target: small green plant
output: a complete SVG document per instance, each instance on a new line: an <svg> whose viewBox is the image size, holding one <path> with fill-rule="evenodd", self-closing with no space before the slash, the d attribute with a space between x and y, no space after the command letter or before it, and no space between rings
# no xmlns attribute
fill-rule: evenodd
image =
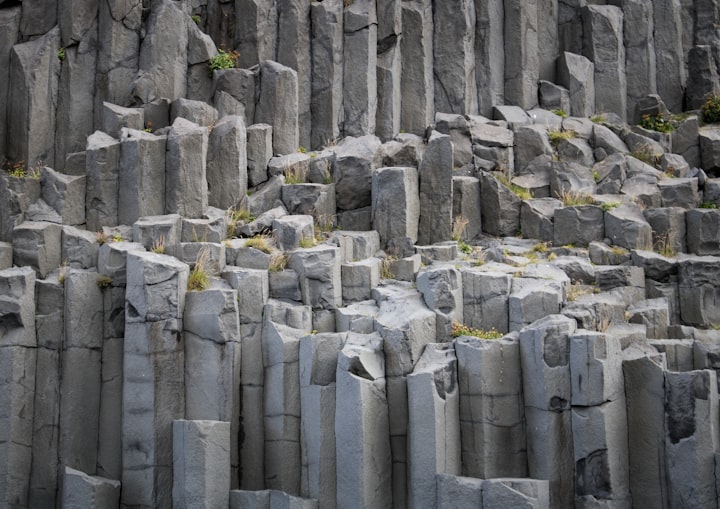
<svg viewBox="0 0 720 509"><path fill-rule="evenodd" d="M218 54L210 58L209 63L209 72L211 76L215 70L220 70L231 69L236 68L240 54L236 51L227 52L221 49L220 48Z"/></svg>
<svg viewBox="0 0 720 509"><path fill-rule="evenodd" d="M198 25L201 23L201 17L198 15L194 15L190 17L194 22L197 26Z"/></svg>
<svg viewBox="0 0 720 509"><path fill-rule="evenodd" d="M148 120L146 123L146 128L145 126L144 131L148 133L152 133L153 131L153 122Z"/></svg>
<svg viewBox="0 0 720 509"><path fill-rule="evenodd" d="M315 238L311 237L304 237L300 240L299 244L301 248L310 248L315 246L316 242Z"/></svg>
<svg viewBox="0 0 720 509"><path fill-rule="evenodd" d="M457 215L453 220L451 237L452 240L459 241L461 238L464 231L466 227L469 222L466 218L461 215Z"/></svg>
<svg viewBox="0 0 720 509"><path fill-rule="evenodd" d="M462 240L459 240L457 246L459 251L462 253L466 255L470 255L471 254L473 250L472 246L468 244Z"/></svg>
<svg viewBox="0 0 720 509"><path fill-rule="evenodd" d="M112 283L112 278L106 275L99 275L96 281L97 286L101 289L109 288Z"/></svg>
<svg viewBox="0 0 720 509"><path fill-rule="evenodd" d="M66 58L66 49L63 47L62 47L58 49L57 54L58 59L63 63Z"/></svg>
<svg viewBox="0 0 720 509"><path fill-rule="evenodd" d="M548 132L548 136L551 144L556 148L561 141L570 139L575 138L576 134L573 130L549 129Z"/></svg>
<svg viewBox="0 0 720 509"><path fill-rule="evenodd" d="M606 118L604 114L596 114L589 117L592 122L598 124L602 123L606 121Z"/></svg>
<svg viewBox="0 0 720 509"><path fill-rule="evenodd" d="M522 200L528 200L532 198L532 195L530 191L517 185L512 183L504 174L497 174L496 177L501 183L512 191L516 196Z"/></svg>
<svg viewBox="0 0 720 509"><path fill-rule="evenodd" d="M562 201L564 206L570 206L591 205L595 204L595 202L591 195L578 191L566 190L568 191L563 191L558 194L558 198Z"/></svg>
<svg viewBox="0 0 720 509"><path fill-rule="evenodd" d="M674 131L677 123L671 116L660 113L658 115L652 115L646 114L642 116L638 125L643 128L646 129L664 133L669 133Z"/></svg>
<svg viewBox="0 0 720 509"><path fill-rule="evenodd" d="M611 201L609 202L604 202L600 205L601 209L605 212L607 212L621 205L621 203L617 201Z"/></svg>
<svg viewBox="0 0 720 509"><path fill-rule="evenodd" d="M306 147L302 146L300 146L297 151L300 153L305 154L309 151L308 150Z"/></svg>
<svg viewBox="0 0 720 509"><path fill-rule="evenodd" d="M277 252L279 253L274 253L271 257L268 270L271 272L278 272L283 271L287 267L288 259L287 255Z"/></svg>
<svg viewBox="0 0 720 509"><path fill-rule="evenodd" d="M710 202L704 202L699 205L699 208L708 209L717 209L718 207L716 203Z"/></svg>
<svg viewBox="0 0 720 509"><path fill-rule="evenodd" d="M123 242L124 240L121 234L116 232L111 236L112 242Z"/></svg>
<svg viewBox="0 0 720 509"><path fill-rule="evenodd" d="M561 118L565 118L569 115L562 109L553 109L555 110L551 110L554 114L561 117Z"/></svg>
<svg viewBox="0 0 720 509"><path fill-rule="evenodd" d="M597 171L593 171L593 178L596 183L598 183L600 180L600 175Z"/></svg>
<svg viewBox="0 0 720 509"><path fill-rule="evenodd" d="M203 248L198 252L195 263L189 274L187 287L188 291L204 291L209 285L211 273L211 264L209 252L207 249Z"/></svg>
<svg viewBox="0 0 720 509"><path fill-rule="evenodd" d="M676 256L676 252L667 234L659 236L658 237L655 242L654 249L657 253L667 258L672 258Z"/></svg>
<svg viewBox="0 0 720 509"><path fill-rule="evenodd" d="M533 252L538 253L545 253L549 251L548 243L544 242L540 242L542 243L535 244L532 249Z"/></svg>
<svg viewBox="0 0 720 509"><path fill-rule="evenodd" d="M576 301L579 297L590 294L591 292L590 290L582 286L574 285L570 285L567 296L567 301L570 302Z"/></svg>
<svg viewBox="0 0 720 509"><path fill-rule="evenodd" d="M41 175L40 169L44 163L38 162L33 168L28 171L24 161L12 162L6 160L5 167L6 165L6 170L10 176L18 178L26 178L39 179Z"/></svg>
<svg viewBox="0 0 720 509"><path fill-rule="evenodd" d="M268 254L272 253L273 249L272 243L270 237L267 235L258 235L247 240L244 246L253 248L261 251Z"/></svg>
<svg viewBox="0 0 720 509"><path fill-rule="evenodd" d="M708 123L716 123L720 122L720 96L716 95L711 95L705 101L701 108L703 122Z"/></svg>
<svg viewBox="0 0 720 509"><path fill-rule="evenodd" d="M557 259L557 257L556 253L553 252L549 254L547 258L548 261L553 261Z"/></svg>
<svg viewBox="0 0 720 509"><path fill-rule="evenodd" d="M505 335L494 328L488 330L484 330L468 326L455 321L451 327L451 335L455 338L462 336L470 336L488 340L497 339L501 338Z"/></svg>
<svg viewBox="0 0 720 509"><path fill-rule="evenodd" d="M254 221L256 219L255 215L250 212L245 208L237 208L232 207L226 211L226 238L232 238L235 234L236 227L240 223L245 223Z"/></svg>

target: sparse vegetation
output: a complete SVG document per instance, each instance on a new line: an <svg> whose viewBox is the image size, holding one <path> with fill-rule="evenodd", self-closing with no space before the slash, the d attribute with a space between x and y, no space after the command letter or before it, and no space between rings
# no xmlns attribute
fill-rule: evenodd
<svg viewBox="0 0 720 509"><path fill-rule="evenodd" d="M188 277L188 291L202 291L208 288L210 282L211 272L211 263L209 251L203 247L198 253L195 263Z"/></svg>
<svg viewBox="0 0 720 509"><path fill-rule="evenodd" d="M656 161L656 156L651 146L646 144L643 144L630 153L631 156L645 163L650 165L654 165Z"/></svg>
<svg viewBox="0 0 720 509"><path fill-rule="evenodd" d="M154 240L153 244L150 251L153 253L158 254L165 254L166 249L165 244L165 239L164 235L160 235L158 239Z"/></svg>
<svg viewBox="0 0 720 509"><path fill-rule="evenodd" d="M198 15L194 15L190 17L194 22L197 26L198 25L201 23L201 17Z"/></svg>
<svg viewBox="0 0 720 509"><path fill-rule="evenodd" d="M452 227L451 239L459 242L466 227L469 222L466 218L461 215L459 215L454 218L453 222Z"/></svg>
<svg viewBox="0 0 720 509"><path fill-rule="evenodd" d="M393 279L396 277L392 271L392 263L398 260L395 256L386 256L381 262L380 266L381 278L384 279Z"/></svg>
<svg viewBox="0 0 720 509"><path fill-rule="evenodd" d="M672 244L669 239L669 235L665 234L657 237L654 247L655 252L667 258L672 258L676 256L676 252Z"/></svg>
<svg viewBox="0 0 720 509"><path fill-rule="evenodd" d="M12 177L21 178L26 178L39 179L41 175L40 170L42 163L38 162L29 172L24 162L24 161L13 162L7 161L5 163L7 173Z"/></svg>
<svg viewBox="0 0 720 509"><path fill-rule="evenodd" d="M564 206L594 205L595 202L592 196L586 193L578 191L573 191L569 190L567 191L563 191L558 194L558 198L562 201Z"/></svg>
<svg viewBox="0 0 720 509"><path fill-rule="evenodd" d="M99 245L102 245L108 242L109 239L107 234L105 232L101 231L96 231L95 234L96 240Z"/></svg>
<svg viewBox="0 0 720 509"><path fill-rule="evenodd" d="M705 101L701 108L703 122L708 123L716 123L720 122L720 96L716 95L711 95Z"/></svg>
<svg viewBox="0 0 720 509"><path fill-rule="evenodd" d="M457 245L460 252L466 255L467 255L471 254L473 250L472 246L461 240L459 240Z"/></svg>
<svg viewBox="0 0 720 509"><path fill-rule="evenodd" d="M226 238L232 238L235 234L236 227L240 223L252 222L257 218L245 208L234 209L236 208L229 208L226 213L226 221L227 225L226 232Z"/></svg>
<svg viewBox="0 0 720 509"><path fill-rule="evenodd" d="M113 234L111 238L113 242L123 242L124 240L124 239L121 234L116 232L116 233Z"/></svg>
<svg viewBox="0 0 720 509"><path fill-rule="evenodd" d="M287 166L284 168L285 184L301 184L306 182L306 176L304 171L297 167L293 167Z"/></svg>
<svg viewBox="0 0 720 509"><path fill-rule="evenodd" d="M554 114L561 117L561 118L565 118L569 115L562 109L553 109L555 110L551 110Z"/></svg>
<svg viewBox="0 0 720 509"><path fill-rule="evenodd" d="M106 275L99 275L96 281L97 286L101 289L109 288L112 283L112 278Z"/></svg>
<svg viewBox="0 0 720 509"><path fill-rule="evenodd" d="M57 54L58 59L62 62L66 59L66 51L65 47L62 47L58 49Z"/></svg>
<svg viewBox="0 0 720 509"><path fill-rule="evenodd" d="M512 183L504 174L495 174L496 178L505 186L511 190L516 196L522 200L527 200L532 198L532 195L530 191L517 185Z"/></svg>
<svg viewBox="0 0 720 509"><path fill-rule="evenodd" d="M462 336L470 336L488 340L503 338L504 334L495 328L487 330L467 326L456 321L452 323L451 332L452 337L456 338Z"/></svg>
<svg viewBox="0 0 720 509"><path fill-rule="evenodd" d="M582 296L590 294L591 290L586 287L579 285L570 285L567 296L567 302L571 302L575 301Z"/></svg>
<svg viewBox="0 0 720 509"><path fill-rule="evenodd" d="M299 244L301 248L310 248L315 246L316 244L316 240L312 237L304 237L300 240Z"/></svg>
<svg viewBox="0 0 720 509"><path fill-rule="evenodd" d="M548 134L549 139L554 148L557 148L560 142L564 140L575 138L576 134L573 130L549 129Z"/></svg>
<svg viewBox="0 0 720 509"><path fill-rule="evenodd" d="M617 201L612 201L608 202L603 202L600 206L604 212L607 212L621 205L621 203Z"/></svg>
<svg viewBox="0 0 720 509"><path fill-rule="evenodd" d="M596 114L589 117L592 122L598 124L602 123L606 121L606 118L604 114Z"/></svg>
<svg viewBox="0 0 720 509"><path fill-rule="evenodd" d="M535 244L532 249L533 252L538 253L545 253L549 251L549 248L547 243L543 242L541 243Z"/></svg>
<svg viewBox="0 0 720 509"><path fill-rule="evenodd" d="M288 260L287 255L279 252L275 252L271 257L269 266L268 270L271 272L277 272L285 270L287 266Z"/></svg>
<svg viewBox="0 0 720 509"><path fill-rule="evenodd" d="M58 281L60 284L64 284L66 278L66 274L68 269L68 261L66 260L65 259L61 265L60 264L58 276Z"/></svg>
<svg viewBox="0 0 720 509"><path fill-rule="evenodd" d="M669 133L675 130L677 122L671 115L666 115L661 113L656 115L652 115L646 114L642 116L640 122L637 124L642 128L664 133Z"/></svg>
<svg viewBox="0 0 720 509"><path fill-rule="evenodd" d="M261 251L267 254L271 254L273 250L272 241L269 235L258 235L247 240L244 246L253 248Z"/></svg>
<svg viewBox="0 0 720 509"><path fill-rule="evenodd" d="M209 72L211 76L215 70L220 70L231 69L237 67L238 60L240 56L238 52L233 50L234 51L227 52L222 49L219 49L218 54L210 58L209 63Z"/></svg>
<svg viewBox="0 0 720 509"><path fill-rule="evenodd" d="M699 208L708 209L717 209L718 207L716 203L710 202L704 202L699 205Z"/></svg>
<svg viewBox="0 0 720 509"><path fill-rule="evenodd" d="M593 171L593 178L596 184L597 183L600 181L600 175L597 171Z"/></svg>

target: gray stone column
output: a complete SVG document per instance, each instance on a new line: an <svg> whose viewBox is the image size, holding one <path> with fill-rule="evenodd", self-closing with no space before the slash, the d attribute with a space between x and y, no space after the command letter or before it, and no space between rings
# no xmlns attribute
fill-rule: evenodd
<svg viewBox="0 0 720 509"><path fill-rule="evenodd" d="M538 5L537 0L504 0L505 14L504 18L505 34L505 103L515 105L527 110L536 106L538 102L537 89L538 85L540 64L538 50Z"/></svg>
<svg viewBox="0 0 720 509"><path fill-rule="evenodd" d="M344 10L344 41L343 102L344 112L343 135L348 136L360 136L375 133L377 101L377 18L375 0L355 0Z"/></svg>
<svg viewBox="0 0 720 509"><path fill-rule="evenodd" d="M411 134L423 135L427 126L433 122L434 116L433 40L433 17L431 0L402 1L402 17L403 37L401 42L402 62L402 75L401 88L402 92L401 119L401 127Z"/></svg>

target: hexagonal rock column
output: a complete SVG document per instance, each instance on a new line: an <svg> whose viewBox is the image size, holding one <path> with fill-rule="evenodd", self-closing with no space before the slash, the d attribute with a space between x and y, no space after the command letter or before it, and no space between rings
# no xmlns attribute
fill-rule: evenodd
<svg viewBox="0 0 720 509"><path fill-rule="evenodd" d="M383 342L377 334L351 336L339 354L336 377L336 403L335 428L337 457L342 459L337 464L337 500L343 500L343 507L362 509L381 509L392 505L392 467L390 451L388 404L386 396Z"/></svg>
<svg viewBox="0 0 720 509"><path fill-rule="evenodd" d="M575 485L574 480L574 459L571 447L572 441L570 347L570 337L576 329L575 320L559 315L549 315L524 328L520 333L520 349L526 422L529 473L532 478L549 480L551 507L564 508L574 508Z"/></svg>
<svg viewBox="0 0 720 509"><path fill-rule="evenodd" d="M174 122L168 134L167 141L167 152L165 164L165 214L179 214L184 217L193 218L201 218L205 213L208 206L208 191L206 173L206 162L208 146L208 129L179 117Z"/></svg>
<svg viewBox="0 0 720 509"><path fill-rule="evenodd" d="M169 256L151 253L130 252L127 256L126 318L123 367L122 444L122 504L143 507L169 508L171 504L172 476L172 421L183 417L185 412L184 383L184 343L182 339L182 322L189 269L187 265ZM147 433L140 430L154 430Z"/></svg>
<svg viewBox="0 0 720 509"><path fill-rule="evenodd" d="M300 372L301 426L301 448L302 466L300 491L302 496L315 499L324 507L331 509L336 508L336 458L335 435L336 377L338 355L347 339L348 333L321 333L305 336L301 339L299 355Z"/></svg>
<svg viewBox="0 0 720 509"><path fill-rule="evenodd" d="M375 133L377 102L377 15L375 2L368 0L355 0L344 10L344 51L343 98L344 116L343 131L346 136L361 136Z"/></svg>
<svg viewBox="0 0 720 509"><path fill-rule="evenodd" d="M380 236L382 246L387 246L391 240L409 239L413 244L417 241L420 207L417 169L409 167L389 167L387 168L380 168L373 172L372 179L372 201L373 229L377 230Z"/></svg>
<svg viewBox="0 0 720 509"><path fill-rule="evenodd" d="M186 509L197 508L227 508L229 503L230 483L230 427L231 423L209 420L175 420L172 425L173 473L172 501L173 507Z"/></svg>
<svg viewBox="0 0 720 509"><path fill-rule="evenodd" d="M27 505L31 470L33 431L33 408L36 371L35 302L35 273L30 267L7 269L0 271L0 337L0 408L4 409L0 418L0 427L3 431L3 442L0 448L0 504L7 507Z"/></svg>
<svg viewBox="0 0 720 509"><path fill-rule="evenodd" d="M409 423L408 430L408 462L409 506L417 508L434 508L436 496L436 474L443 473L456 475L460 473L460 446L459 393L457 379L457 361L452 344L429 344L412 372L407 378Z"/></svg>
<svg viewBox="0 0 720 509"><path fill-rule="evenodd" d="M121 482L97 476L91 476L81 471L65 466L63 474L62 507L69 509L98 508L117 509L119 506Z"/></svg>
<svg viewBox="0 0 720 509"><path fill-rule="evenodd" d="M462 440L462 472L465 476L487 479L497 477L525 477L527 473L527 458L520 362L520 345L516 335L494 340L486 340L465 336L458 338L455 343L458 365L458 379L460 391L460 428Z"/></svg>

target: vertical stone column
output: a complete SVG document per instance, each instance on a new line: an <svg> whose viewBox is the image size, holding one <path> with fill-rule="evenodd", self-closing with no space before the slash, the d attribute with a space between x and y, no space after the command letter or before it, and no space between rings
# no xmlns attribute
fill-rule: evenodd
<svg viewBox="0 0 720 509"><path fill-rule="evenodd" d="M348 136L361 136L375 133L377 101L377 18L375 0L356 0L344 9L344 43L343 100L344 114L343 135Z"/></svg>
<svg viewBox="0 0 720 509"><path fill-rule="evenodd" d="M129 3L122 0L110 0L106 2L99 2L98 25L98 38L99 42L96 79L97 89L95 100L95 128L100 128L102 116L102 105L105 101L122 106L129 106L131 102L132 83L138 71L140 47L140 33L142 22L142 5L135 3Z"/></svg>
<svg viewBox="0 0 720 509"><path fill-rule="evenodd" d="M512 277L508 274L501 272L483 271L477 268L462 268L463 286L463 316L466 324L471 327L489 329L494 328L501 332L509 332L509 297L511 289Z"/></svg>
<svg viewBox="0 0 720 509"><path fill-rule="evenodd" d="M378 0L376 3L378 23L377 46L377 95L378 99L376 115L376 123L375 134L385 141L393 138L401 130L401 90L402 68L401 48L402 38L402 2L395 0Z"/></svg>
<svg viewBox="0 0 720 509"><path fill-rule="evenodd" d="M120 142L102 131L97 131L87 138L86 153L86 172L87 176L86 205L86 223L89 231L99 231L104 226L114 226L118 224L119 163L120 159Z"/></svg>
<svg viewBox="0 0 720 509"><path fill-rule="evenodd" d="M260 69L260 88L255 113L254 123L266 123L272 126L274 154L288 154L296 152L299 145L298 116L298 79L297 74L293 69L269 60L261 62Z"/></svg>
<svg viewBox="0 0 720 509"><path fill-rule="evenodd" d="M433 122L434 116L433 37L433 17L431 0L402 1L402 18L403 36L401 41L402 67L401 89L402 93L401 116L401 127L409 133L423 135L427 126Z"/></svg>
<svg viewBox="0 0 720 509"><path fill-rule="evenodd" d="M311 2L311 27L312 31L311 46L312 57L311 110L311 136L310 147L314 149L324 146L339 137L342 124L343 102L343 0L325 0L325 2Z"/></svg>
<svg viewBox="0 0 720 509"><path fill-rule="evenodd" d="M720 440L718 407L717 378L715 370L698 370L680 373L665 372L665 435L666 473L669 507L675 507L686 504L692 507L710 507L717 502L715 491L715 456Z"/></svg>
<svg viewBox="0 0 720 509"><path fill-rule="evenodd" d="M66 466L63 472L62 507L67 509L100 508L115 509L119 507L121 485L119 481L91 475Z"/></svg>
<svg viewBox="0 0 720 509"><path fill-rule="evenodd" d="M381 245L385 248L391 240L407 238L414 244L417 240L417 236L420 210L419 205L418 178L416 169L409 167L397 167L393 168L379 168L372 173L372 207L373 229L377 230L380 236Z"/></svg>
<svg viewBox="0 0 720 509"><path fill-rule="evenodd" d="M665 356L659 355L626 360L622 363L626 398L628 437L629 484L633 507L667 507L667 484L665 478L665 432L664 428L665 410L664 384Z"/></svg>
<svg viewBox="0 0 720 509"><path fill-rule="evenodd" d="M277 18L278 14L277 7L277 0L235 0L235 12L242 15L237 15L235 39L235 47L240 54L239 67L248 68L268 60L276 59L277 33L278 27Z"/></svg>
<svg viewBox="0 0 720 509"><path fill-rule="evenodd" d="M433 14L434 38L433 42L435 93L435 111L446 113L477 114L477 91L475 77L475 30L476 18L473 0L454 0L434 3Z"/></svg>
<svg viewBox="0 0 720 509"><path fill-rule="evenodd" d="M675 112L681 112L683 105L683 92L686 82L685 59L682 42L682 25L680 0L659 0L653 2L653 8L655 32L655 44L657 75L657 92L661 97L670 111Z"/></svg>
<svg viewBox="0 0 720 509"><path fill-rule="evenodd" d="M61 352L64 341L64 300L65 290L64 285L55 278L48 277L44 280L35 280L35 327L37 339L37 363L34 401L32 466L28 507L50 507L54 505L59 482L58 478L59 466L58 458L60 406Z"/></svg>
<svg viewBox="0 0 720 509"><path fill-rule="evenodd" d="M409 506L416 508L435 508L437 493L436 474L459 475L461 461L459 408L460 392L458 388L458 364L452 344L429 344L412 372L407 378L409 427L408 434Z"/></svg>
<svg viewBox="0 0 720 509"><path fill-rule="evenodd" d="M11 81L9 77L10 61L13 46L17 41L21 15L21 5L10 8L5 8L0 11L0 54L0 156L4 157L6 153L6 147L7 125L6 121L8 108L8 91L10 87Z"/></svg>
<svg viewBox="0 0 720 509"><path fill-rule="evenodd" d="M560 52L569 52L578 54L582 54L583 42L583 25L582 21L581 8L586 5L586 0L563 0L558 2L558 30L560 42Z"/></svg>
<svg viewBox="0 0 720 509"><path fill-rule="evenodd" d="M264 445L263 412L248 410L262 408L263 402L264 375L261 334L262 330L263 310L268 300L269 292L268 272L264 270L257 270L234 267L226 267L223 276L238 293L238 309L240 328L241 354L240 386L241 408L246 409L241 416L239 441L238 445L239 463L238 467L233 466L234 472L232 479L233 488L238 483L244 489L260 489L264 487Z"/></svg>
<svg viewBox="0 0 720 509"><path fill-rule="evenodd" d="M392 463L390 451L388 404L386 396L383 341L377 334L363 335L351 335L339 355L336 376L336 401L335 428L337 457L342 459L337 465L337 500L343 500L343 507L362 509L379 509L394 505L391 481Z"/></svg>
<svg viewBox="0 0 720 509"><path fill-rule="evenodd" d="M184 417L185 404L184 391L184 344L182 336L182 322L189 269L187 265L169 256L151 253L132 252L127 255L126 319L124 349L122 427L122 504L146 508L169 508L171 504L172 476L172 421Z"/></svg>
<svg viewBox="0 0 720 509"><path fill-rule="evenodd" d="M57 27L37 39L13 46L10 54L9 73L9 84L7 116L8 127L12 127L12 135L7 137L7 158L15 162L24 161L27 168L41 162L48 166L55 166L54 153L56 110L55 106L57 98L60 68L60 62L57 56L57 50L60 46L60 33Z"/></svg>
<svg viewBox="0 0 720 509"><path fill-rule="evenodd" d="M167 138L167 150L165 172L165 214L179 214L184 217L191 218L200 218L205 214L208 204L208 192L206 172L206 162L208 146L208 129L178 116L173 123Z"/></svg>
<svg viewBox="0 0 720 509"><path fill-rule="evenodd" d="M505 14L504 18L505 34L505 100L507 104L515 105L527 110L536 106L538 99L537 90L539 77L538 30L538 5L537 0L504 0Z"/></svg>
<svg viewBox="0 0 720 509"><path fill-rule="evenodd" d="M65 275L65 338L62 354L62 367L60 421L60 461L65 465L86 472L95 473L97 466L101 379L101 361L103 341L103 297L97 282L98 273L71 269Z"/></svg>
<svg viewBox="0 0 720 509"><path fill-rule="evenodd" d="M230 423L208 420L175 420L172 424L173 471L172 504L174 508L225 508L229 507L230 483L230 447L231 438Z"/></svg>
<svg viewBox="0 0 720 509"><path fill-rule="evenodd" d="M586 58L578 54L566 52L560 56L558 64L558 75L559 83L568 89L570 96L570 113L574 116L586 117L592 115L596 110L595 72L593 63Z"/></svg>
<svg viewBox="0 0 720 509"><path fill-rule="evenodd" d="M298 114L299 145L308 148L310 144L311 134L311 79L313 78L311 62L311 19L310 15L311 3L307 0L277 0L278 23L277 54L277 62L293 69L297 72Z"/></svg>
<svg viewBox="0 0 720 509"><path fill-rule="evenodd" d="M337 474L335 432L336 378L338 355L348 337L346 333L323 333L305 336L301 339L299 355L300 371L301 423L301 488L300 493L303 497L315 499L325 508L332 509L336 508L336 478Z"/></svg>
<svg viewBox="0 0 720 509"><path fill-rule="evenodd" d="M583 26L584 30L583 53L594 65L595 97L595 110L599 112L606 111L617 113L624 121L627 111L627 84L625 68L625 51L623 33L623 13L619 7L603 5L590 5L583 8Z"/></svg>
<svg viewBox="0 0 720 509"><path fill-rule="evenodd" d="M559 0L538 0L537 13L538 11L538 41L539 63L539 79L554 82L556 81L556 61L560 53L559 28Z"/></svg>
<svg viewBox="0 0 720 509"><path fill-rule="evenodd" d="M230 459L232 467L236 472L239 467L239 450L238 437L240 433L241 385L241 337L238 310L238 291L227 288L213 288L200 292L187 292L183 326L185 365L185 418L195 420L225 421L230 423L229 442Z"/></svg>
<svg viewBox="0 0 720 509"><path fill-rule="evenodd" d="M29 267L7 269L0 271L0 312L4 325L0 330L0 406L3 410L0 414L0 428L2 432L2 442L0 446L0 505L7 507L28 505L28 494L30 483L33 435L34 399L36 384L36 349L37 343L35 321L35 272Z"/></svg>
<svg viewBox="0 0 720 509"><path fill-rule="evenodd" d="M424 205L420 209L417 242L423 245L428 245L451 240L452 226L453 168L453 146L450 136L433 131L418 169L419 179L419 201Z"/></svg>
<svg viewBox="0 0 720 509"><path fill-rule="evenodd" d="M166 150L167 136L158 136L140 131L123 128L121 134L118 206L118 223L123 224L133 224L139 217L165 214L165 184ZM154 190L150 194L149 189Z"/></svg>
<svg viewBox="0 0 720 509"><path fill-rule="evenodd" d="M462 442L462 475L485 479L500 477L527 477L527 456L520 359L520 345L516 336L495 340L483 340L465 336L457 339L454 344L458 362L458 378L460 393L460 427Z"/></svg>
<svg viewBox="0 0 720 509"><path fill-rule="evenodd" d="M575 491L571 409L570 338L576 327L575 321L562 315L549 315L524 328L520 334L520 350L526 423L529 475L536 479L547 479L550 483L550 506L556 508L573 508Z"/></svg>
<svg viewBox="0 0 720 509"><path fill-rule="evenodd" d="M476 84L478 93L478 113L491 118L493 106L504 104L505 86L504 26L504 0L475 0L475 12L476 22L475 45Z"/></svg>
<svg viewBox="0 0 720 509"><path fill-rule="evenodd" d="M622 5L624 24L624 42L626 55L627 95L627 116L628 122L633 123L639 121L635 114L637 102L649 94L656 94L656 59L654 41L653 2L649 0L624 0Z"/></svg>
<svg viewBox="0 0 720 509"><path fill-rule="evenodd" d="M247 133L244 120L239 116L226 116L216 123L209 135L208 142L206 171L208 191L208 205L225 210L237 206L245 199L248 185L247 158Z"/></svg>

